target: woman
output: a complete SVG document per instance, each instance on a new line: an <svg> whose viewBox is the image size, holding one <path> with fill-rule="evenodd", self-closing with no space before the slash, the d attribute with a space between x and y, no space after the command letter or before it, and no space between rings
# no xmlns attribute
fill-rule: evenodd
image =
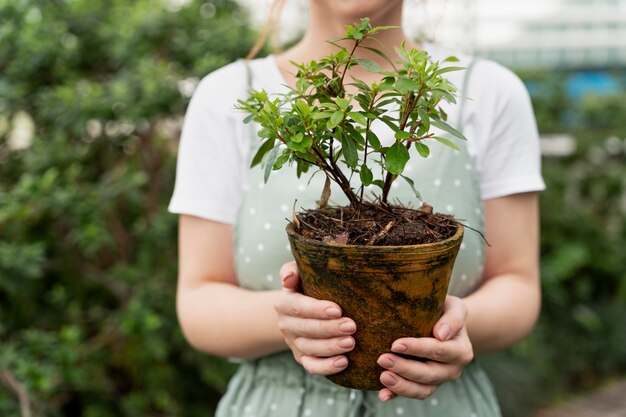
<svg viewBox="0 0 626 417"><path fill-rule="evenodd" d="M489 382L473 359L474 355L504 350L525 337L534 326L540 307L537 192L544 188L540 173L537 131L528 96L521 82L513 74L493 62L460 56L461 64L469 68L464 75L451 73L449 78L468 99L446 111L468 138L467 148L457 154L441 151L435 156L408 168L428 201L484 231L490 246L485 247L480 238L468 232L455 269L443 314L430 337L398 339L379 359L383 388L378 392L364 392L338 387L321 376L339 372L349 364L344 354L354 348L355 323L333 302L309 298L297 292L299 274L285 247L284 221L296 197L300 206L311 207L321 187L307 186L307 177L296 183L289 173L273 173L267 185L261 181L260 171L248 170L250 157L257 140L240 113L233 110L234 103L246 93L248 86L276 93L295 83L290 62L304 62L337 50L325 41L343 36L346 25L368 16L374 25L399 26L402 19L402 0L310 0L310 19L304 38L292 48L276 56L228 65L204 78L190 103L181 140L176 186L169 210L180 214L179 253L178 316L185 336L193 347L209 354L245 360L219 406L217 416L414 416L485 417L501 415ZM377 34L378 46L390 51L404 40L408 46L425 49L436 59L444 59L449 53L430 44L416 45L397 28ZM374 81L375 77L356 66L350 74L365 81ZM358 50L358 54L378 62L384 70L389 64L376 55ZM426 358L425 362L406 360L396 352Z"/></svg>

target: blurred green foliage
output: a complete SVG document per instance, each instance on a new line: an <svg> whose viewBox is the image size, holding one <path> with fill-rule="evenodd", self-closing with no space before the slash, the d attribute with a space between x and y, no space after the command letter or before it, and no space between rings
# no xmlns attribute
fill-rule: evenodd
<svg viewBox="0 0 626 417"><path fill-rule="evenodd" d="M626 375L626 247L626 105L626 90L610 95L587 94L576 101L568 97L565 90L566 72L521 73L522 78L536 86L533 102L540 130L545 133L567 133L575 139L576 149L571 155L563 157L543 157L543 175L548 188L541 196L541 265L543 296L542 314L535 330L528 339L511 351L487 360L488 372L494 377L507 416L525 416L532 406L589 389L606 380Z"/></svg>
<svg viewBox="0 0 626 417"><path fill-rule="evenodd" d="M176 248L176 218L165 211L173 186L176 140L191 89L199 77L247 53L254 37L247 27L247 18L231 0L193 0L186 2L147 0L17 0L0 2L0 238L0 416L20 416L19 395L25 392L34 416L204 416L211 412L233 368L225 362L194 352L183 339L175 317Z"/></svg>
<svg viewBox="0 0 626 417"><path fill-rule="evenodd" d="M225 361L197 353L185 344L175 318L174 299L176 268L176 218L164 210L173 186L174 161L181 118L197 78L245 54L254 38L246 26L247 18L230 0L133 0L19 0L0 2L0 294L0 416L20 416L20 395L36 416L209 416L234 367ZM593 385L606 378L626 374L626 119L626 95L586 96L580 102L569 99L560 73L525 73L521 77L542 86L533 99L541 132L573 134L577 139L577 152L565 158L544 158L544 175L549 190L542 194L542 267L544 300L542 316L533 334L513 351L485 360L508 416L522 416L540 401Z"/></svg>

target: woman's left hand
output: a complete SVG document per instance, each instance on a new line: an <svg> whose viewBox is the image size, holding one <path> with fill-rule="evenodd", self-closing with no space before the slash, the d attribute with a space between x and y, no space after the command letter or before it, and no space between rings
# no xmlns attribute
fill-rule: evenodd
<svg viewBox="0 0 626 417"><path fill-rule="evenodd" d="M392 353L386 353L380 356L377 362L382 367L386 369L381 375L380 380L385 387L379 391L379 400L387 401L397 396L401 396L424 400L433 394L439 386L445 382L459 378L465 366L471 362L474 356L472 346L465 327L467 314L467 308L463 301L457 297L447 296L444 306L444 313L435 326L433 330L434 337L410 338L402 338L395 341L391 348L392 352L424 358L424 362L404 358Z"/></svg>

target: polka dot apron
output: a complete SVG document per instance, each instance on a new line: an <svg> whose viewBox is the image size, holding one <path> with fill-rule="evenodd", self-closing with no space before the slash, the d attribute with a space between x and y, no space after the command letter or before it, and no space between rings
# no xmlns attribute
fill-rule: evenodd
<svg viewBox="0 0 626 417"><path fill-rule="evenodd" d="M274 355L242 363L218 406L216 417L389 417L393 416L498 417L500 413L491 384L481 369L475 362L466 367L460 379L443 384L434 395L423 401L400 398L384 403L378 400L376 392L354 390L335 385L324 377L309 375L295 360L289 350ZM311 177L312 170L298 179L295 173L295 166L272 172L267 183L263 182L263 169L258 166L249 171L244 196L235 227L235 264L240 285L251 290L268 290L280 288L279 268L283 263L293 260L284 228L292 215L292 208L296 199L296 209L316 207L325 179L321 172ZM463 141L452 139L462 150L456 151L437 143L432 143L430 156L424 159L414 150L404 174L412 178L423 199L434 207L435 211L453 214L465 224L477 230L483 231L483 212L477 173ZM449 288L450 294L462 297L472 293L480 284L484 259L484 242L478 233L466 229ZM400 178L393 184L389 201L398 201L416 208L420 204L408 184ZM383 144L390 144L394 137L387 127L374 125L374 129ZM462 129L463 99L460 105L449 109L450 120L457 120L456 127ZM347 205L347 200L336 186L332 190L330 203L334 205ZM260 144L254 132L250 131L252 156ZM471 72L467 69L464 87Z"/></svg>

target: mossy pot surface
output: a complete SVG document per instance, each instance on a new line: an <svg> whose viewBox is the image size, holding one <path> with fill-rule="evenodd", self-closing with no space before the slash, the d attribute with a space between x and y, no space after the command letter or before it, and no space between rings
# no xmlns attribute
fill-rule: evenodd
<svg viewBox="0 0 626 417"><path fill-rule="evenodd" d="M356 323L355 348L347 354L349 365L345 370L328 378L338 385L361 390L377 390L384 388L379 379L383 369L376 362L380 355L390 351L392 343L398 338L431 336L433 327L441 316L450 278L463 235L464 229L460 224L452 237L436 243L404 246L367 246L327 243L302 237L290 223L286 228L293 254L300 272L304 294L319 299L334 301L342 308L343 315L352 318Z"/></svg>

